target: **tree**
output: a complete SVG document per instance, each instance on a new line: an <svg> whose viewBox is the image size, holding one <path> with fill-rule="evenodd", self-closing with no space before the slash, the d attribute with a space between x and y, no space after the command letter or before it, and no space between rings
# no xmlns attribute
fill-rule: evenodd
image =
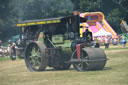
<svg viewBox="0 0 128 85"><path fill-rule="evenodd" d="M106 18L110 23L111 26L113 26L113 28L117 33L121 33L120 27L121 17L120 19L121 14L119 8L114 8L116 9L111 10L110 14L109 12L108 15L107 14Z"/></svg>
<svg viewBox="0 0 128 85"><path fill-rule="evenodd" d="M0 2L0 12L1 10L0 17L0 39L5 40L6 40L12 35L16 34L16 30L14 30L15 26L14 26L17 22L25 20L29 20L38 19L54 17L70 15L73 11L73 3L69 0L3 0L1 1Z"/></svg>
<svg viewBox="0 0 128 85"><path fill-rule="evenodd" d="M9 22L10 24L9 19L10 11L9 4L9 0L4 0L0 1L0 12L1 10L0 17L0 39L3 40L7 39L8 36L11 35L11 30L9 30L10 26Z"/></svg>
<svg viewBox="0 0 128 85"><path fill-rule="evenodd" d="M100 11L101 9L100 10L101 6L101 2L103 1L99 0L80 0L80 10L83 12L91 12Z"/></svg>
<svg viewBox="0 0 128 85"><path fill-rule="evenodd" d="M71 0L74 5L73 6L73 10L75 11L77 11L75 10L80 11L80 0Z"/></svg>
<svg viewBox="0 0 128 85"><path fill-rule="evenodd" d="M13 0L13 2L12 3L15 9L14 9L17 14L18 14L18 18L21 20L39 19L43 18L52 17L62 16L70 14L73 10L73 5L71 1L69 0L46 0L48 1L44 0Z"/></svg>

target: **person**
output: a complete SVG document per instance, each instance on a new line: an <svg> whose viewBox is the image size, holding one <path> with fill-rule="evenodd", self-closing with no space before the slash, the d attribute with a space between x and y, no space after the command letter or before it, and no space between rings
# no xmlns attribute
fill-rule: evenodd
<svg viewBox="0 0 128 85"><path fill-rule="evenodd" d="M2 56L2 52L3 52L1 45L0 47L0 56Z"/></svg>
<svg viewBox="0 0 128 85"><path fill-rule="evenodd" d="M104 45L105 43L105 49L108 48L109 48L109 39L107 35L105 38Z"/></svg>
<svg viewBox="0 0 128 85"><path fill-rule="evenodd" d="M100 48L99 39L97 36L95 40L96 42L95 48Z"/></svg>
<svg viewBox="0 0 128 85"><path fill-rule="evenodd" d="M86 38L87 41L92 41L92 32L89 31L87 28L86 31L83 33L83 37ZM88 27L87 27L88 28Z"/></svg>
<svg viewBox="0 0 128 85"><path fill-rule="evenodd" d="M2 44L2 40L0 40L0 47Z"/></svg>
<svg viewBox="0 0 128 85"><path fill-rule="evenodd" d="M124 44L122 42L122 37L123 36L119 35L119 41L120 45Z"/></svg>
<svg viewBox="0 0 128 85"><path fill-rule="evenodd" d="M9 56L11 45L12 47L12 43L11 40L8 40L8 43L7 52Z"/></svg>
<svg viewBox="0 0 128 85"><path fill-rule="evenodd" d="M113 45L117 45L117 41L114 37L113 41Z"/></svg>
<svg viewBox="0 0 128 85"><path fill-rule="evenodd" d="M126 39L126 35L123 35L122 38L123 47L126 47L126 42L127 44Z"/></svg>

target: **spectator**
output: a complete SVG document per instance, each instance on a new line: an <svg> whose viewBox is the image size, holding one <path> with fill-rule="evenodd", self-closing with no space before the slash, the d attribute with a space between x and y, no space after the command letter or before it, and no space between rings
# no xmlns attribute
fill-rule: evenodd
<svg viewBox="0 0 128 85"><path fill-rule="evenodd" d="M123 36L119 35L119 41L120 45L124 44L122 42L122 37Z"/></svg>
<svg viewBox="0 0 128 85"><path fill-rule="evenodd" d="M127 43L126 39L126 35L123 35L122 38L123 47L126 47L126 43Z"/></svg>
<svg viewBox="0 0 128 85"><path fill-rule="evenodd" d="M2 44L2 40L0 40L0 47Z"/></svg>
<svg viewBox="0 0 128 85"><path fill-rule="evenodd" d="M109 48L109 39L106 35L105 39L104 44L105 42L105 49L108 48Z"/></svg>
<svg viewBox="0 0 128 85"><path fill-rule="evenodd" d="M96 38L95 42L96 40L96 45L95 46L96 48L100 48L99 40L97 36Z"/></svg>
<svg viewBox="0 0 128 85"><path fill-rule="evenodd" d="M117 45L117 41L114 37L113 41L113 45Z"/></svg>
<svg viewBox="0 0 128 85"><path fill-rule="evenodd" d="M12 43L11 40L8 40L8 43L7 52L9 56L11 45L12 47Z"/></svg>

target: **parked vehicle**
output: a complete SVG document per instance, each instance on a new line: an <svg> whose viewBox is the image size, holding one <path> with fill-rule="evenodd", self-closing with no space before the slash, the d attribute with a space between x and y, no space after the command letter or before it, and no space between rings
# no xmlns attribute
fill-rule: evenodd
<svg viewBox="0 0 128 85"><path fill-rule="evenodd" d="M23 45L22 47L22 43L20 41L19 35L17 35L13 37L12 36L11 40L8 41L8 50L9 56L11 60L16 60L17 56L19 59L23 59L24 57L23 52L25 49Z"/></svg>

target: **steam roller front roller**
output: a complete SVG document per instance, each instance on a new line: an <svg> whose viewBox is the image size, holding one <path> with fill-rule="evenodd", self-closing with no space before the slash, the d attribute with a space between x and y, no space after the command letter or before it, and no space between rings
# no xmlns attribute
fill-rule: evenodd
<svg viewBox="0 0 128 85"><path fill-rule="evenodd" d="M29 43L26 49L25 53L25 57L24 60L25 58L25 63L27 67L30 71L42 71L46 69L44 68L46 68L48 64L47 65L48 60L45 55L45 49L46 47L43 43L39 42L33 42Z"/></svg>
<svg viewBox="0 0 128 85"><path fill-rule="evenodd" d="M74 54L72 59L70 60L74 62L73 65L76 70L79 71L94 70L99 70L103 69L106 63L107 59L105 54L103 50L99 48L82 48L81 51L80 55L80 59L78 59L77 55L77 51L74 51Z"/></svg>

